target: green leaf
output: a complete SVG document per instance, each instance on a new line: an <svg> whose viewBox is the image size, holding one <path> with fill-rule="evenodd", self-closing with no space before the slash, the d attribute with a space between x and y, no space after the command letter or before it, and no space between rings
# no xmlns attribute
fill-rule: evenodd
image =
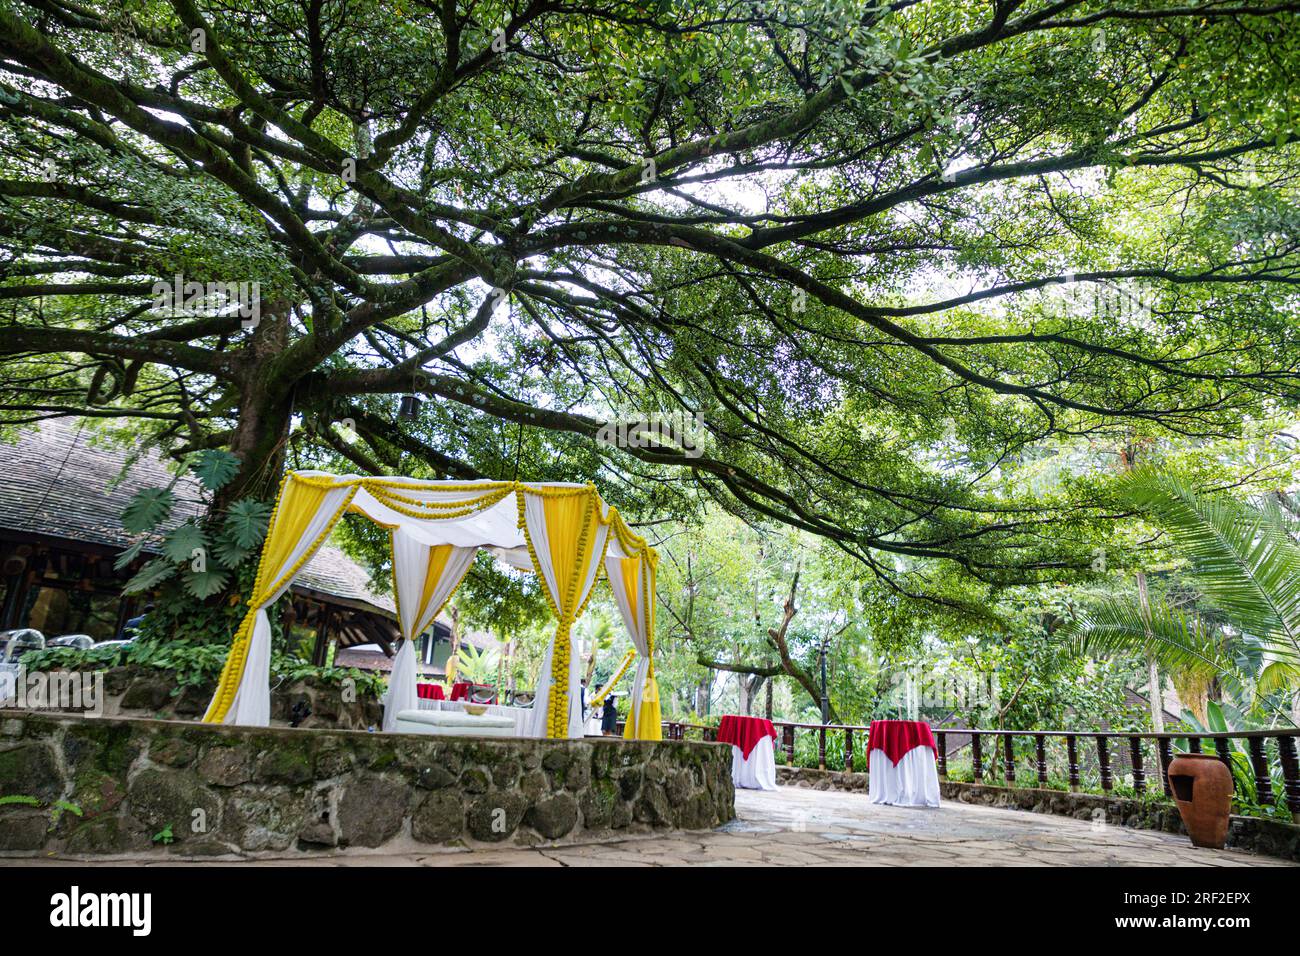
<svg viewBox="0 0 1300 956"><path fill-rule="evenodd" d="M1288 661L1274 660L1265 665L1258 678L1256 688L1258 693L1263 694L1300 687L1300 668Z"/></svg>
<svg viewBox="0 0 1300 956"><path fill-rule="evenodd" d="M194 549L207 550L208 543L201 529L195 523L187 522L169 532L164 540L163 553L168 559L178 562L190 562Z"/></svg>
<svg viewBox="0 0 1300 956"><path fill-rule="evenodd" d="M81 817L84 815L84 811L78 804L62 799L56 799L51 807L58 813L69 812L76 816Z"/></svg>
<svg viewBox="0 0 1300 956"><path fill-rule="evenodd" d="M249 549L243 548L229 536L224 533L217 538L213 547L213 552L218 561L227 568L234 569L240 566L253 552Z"/></svg>
<svg viewBox="0 0 1300 956"><path fill-rule="evenodd" d="M1175 476L1152 470L1139 470L1126 481L1125 496L1169 533L1180 551L1190 558L1196 580L1208 599L1242 629L1268 643L1268 650L1278 659L1300 664L1300 547L1290 540L1274 514L1228 499L1201 498Z"/></svg>
<svg viewBox="0 0 1300 956"><path fill-rule="evenodd" d="M145 539L141 538L120 553L114 561L113 566L115 570L122 570L132 563L143 551L145 543Z"/></svg>
<svg viewBox="0 0 1300 956"><path fill-rule="evenodd" d="M174 563L165 559L159 558L146 563L123 587L123 594L132 594L152 590L175 573L177 569Z"/></svg>
<svg viewBox="0 0 1300 956"><path fill-rule="evenodd" d="M190 572L185 575L184 581L185 589L196 598L203 599L221 591L225 586L229 578L229 573L225 569L217 567L210 567L204 572Z"/></svg>
<svg viewBox="0 0 1300 956"><path fill-rule="evenodd" d="M270 506L254 499L242 499L230 505L223 527L224 532L241 548L252 550L260 544L265 536L271 512Z"/></svg>
<svg viewBox="0 0 1300 956"><path fill-rule="evenodd" d="M1209 731L1218 733L1227 732L1230 730L1224 717L1222 710L1217 702L1211 700L1206 703L1206 726Z"/></svg>
<svg viewBox="0 0 1300 956"><path fill-rule="evenodd" d="M210 449L200 452L191 459L189 466L191 470L208 490L215 491L229 483L238 473L240 466L240 459L232 453L218 449Z"/></svg>
<svg viewBox="0 0 1300 956"><path fill-rule="evenodd" d="M1180 611L1161 602L1153 603L1147 616L1134 602L1112 597L1089 610L1058 632L1057 638L1066 642L1076 654L1136 653L1152 657L1163 667L1174 670L1221 671L1232 667L1231 662L1224 659L1215 641L1198 628Z"/></svg>
<svg viewBox="0 0 1300 956"><path fill-rule="evenodd" d="M122 514L122 524L124 529L130 533L137 534L152 530L168 518L175 503L175 497L169 489L152 487L139 490L127 505Z"/></svg>
<svg viewBox="0 0 1300 956"><path fill-rule="evenodd" d="M1122 497L1166 531L1177 551L1190 560L1193 577L1208 600L1260 646L1269 662L1257 679L1256 692L1267 693L1296 684L1300 671L1300 549L1287 533L1287 520L1274 508L1255 508L1236 500L1201 497L1175 475L1152 469L1139 469L1122 481ZM1065 629L1064 634L1078 652L1142 652L1169 669L1209 669L1234 681L1245 676L1213 639L1177 610L1157 602L1146 616L1134 603L1110 598Z"/></svg>

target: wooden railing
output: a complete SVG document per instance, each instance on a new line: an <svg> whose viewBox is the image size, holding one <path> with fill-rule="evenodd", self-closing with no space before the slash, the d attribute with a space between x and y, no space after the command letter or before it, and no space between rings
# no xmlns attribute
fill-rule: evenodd
<svg viewBox="0 0 1300 956"><path fill-rule="evenodd" d="M949 741L970 738L957 749L969 747L974 781L984 781L993 762L1000 762L1004 781L1013 786L1019 783L1017 764L1032 746L1033 777L1039 787L1049 784L1048 745L1055 740L1065 742L1067 781L1072 791L1081 787L1081 758L1093 758L1103 792L1114 789L1117 769L1131 776L1134 791L1145 794L1152 769L1159 767L1159 783L1168 797L1171 793L1168 776L1175 740L1185 740L1191 752L1206 752L1207 745L1231 770L1230 741L1239 740L1244 742L1259 805L1272 805L1276 800L1270 768L1270 751L1275 752L1282 771L1284 801L1293 815L1300 819L1300 758L1296 755L1300 729L1265 730L1219 733L1157 733L992 730L959 728L934 729L939 776L947 778L950 754ZM826 769L827 733L843 736L844 766L852 769L859 746L865 756L869 725L808 724L773 721L786 765L794 766L796 734L801 731L816 733L819 768ZM686 739L688 735L708 741L716 739L716 727L665 720L662 730L666 739ZM986 760L985 743L992 740L992 760Z"/></svg>

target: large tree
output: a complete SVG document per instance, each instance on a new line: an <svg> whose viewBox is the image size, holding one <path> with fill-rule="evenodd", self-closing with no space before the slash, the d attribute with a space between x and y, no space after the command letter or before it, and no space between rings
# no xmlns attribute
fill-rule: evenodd
<svg viewBox="0 0 1300 956"><path fill-rule="evenodd" d="M679 513L710 499L749 519L778 520L832 540L901 592L926 592L926 559L947 561L988 582L1034 581L1087 561L1089 530L1113 513L1087 483L1044 494L1005 479L1039 444L1057 436L1234 435L1246 420L1295 407L1299 352L1292 320L1300 238L1295 207L1297 4L1267 0L782 0L491 0L0 0L0 281L4 424L63 414L129 420L175 452L225 446L243 463L227 494L267 494L290 456L339 456L356 469L470 477L598 478L607 496L632 510ZM594 437L615 409L701 414L707 438L698 457L666 441L612 449ZM157 303L155 282L258 282L259 321ZM398 416L396 396L418 388L427 400L415 417Z"/></svg>

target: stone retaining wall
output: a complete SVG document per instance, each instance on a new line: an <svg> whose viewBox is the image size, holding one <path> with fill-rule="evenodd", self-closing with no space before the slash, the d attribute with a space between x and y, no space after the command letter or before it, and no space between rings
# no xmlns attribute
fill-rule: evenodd
<svg viewBox="0 0 1300 956"><path fill-rule="evenodd" d="M455 738L279 728L257 729L126 718L85 718L29 712L0 712L0 797L19 798L0 804L0 852L91 854L137 852L157 845L187 856L328 851L337 847L467 846L508 842L533 845L627 832L713 828L735 817L729 747L679 741L646 742L599 738L572 741L490 738Z"/></svg>
<svg viewBox="0 0 1300 956"><path fill-rule="evenodd" d="M101 717L138 717L168 720L199 720L206 711L215 690L215 682L181 687L178 692L174 674L164 669L127 664L102 670L104 697ZM381 702L363 687L345 693L342 686L309 678L275 685L270 691L272 726L288 726L294 704L305 704L309 714L299 725L305 728L333 728L349 730L364 730L382 725L383 707ZM95 672L83 670L82 676L87 686L93 683ZM7 712L0 708L0 719Z"/></svg>
<svg viewBox="0 0 1300 956"><path fill-rule="evenodd" d="M1111 825L1157 830L1185 835L1186 831L1176 806L1169 800L1150 801L1094 794L1032 788L1013 788L944 780L940 782L941 798L959 802L1067 816L1090 821L1102 820ZM1300 862L1300 826L1276 820L1234 815L1230 819L1228 846ZM867 793L869 774L826 771L803 768L777 767L778 784L823 790L833 789Z"/></svg>

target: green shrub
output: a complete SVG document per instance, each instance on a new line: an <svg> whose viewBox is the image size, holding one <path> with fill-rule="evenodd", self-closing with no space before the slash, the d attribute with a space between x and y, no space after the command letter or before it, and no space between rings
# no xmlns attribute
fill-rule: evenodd
<svg viewBox="0 0 1300 956"><path fill-rule="evenodd" d="M181 640L162 643L145 640L138 640L131 644L82 650L62 647L30 652L22 657L22 663L30 670L99 670L122 666L135 666L165 671L172 677L172 696L178 696L185 688L212 686L217 682L230 646ZM381 697L387 689L383 677L353 668L321 667L284 654L273 652L271 662L271 681L312 680L318 684L337 685L346 679L353 680L359 696Z"/></svg>

